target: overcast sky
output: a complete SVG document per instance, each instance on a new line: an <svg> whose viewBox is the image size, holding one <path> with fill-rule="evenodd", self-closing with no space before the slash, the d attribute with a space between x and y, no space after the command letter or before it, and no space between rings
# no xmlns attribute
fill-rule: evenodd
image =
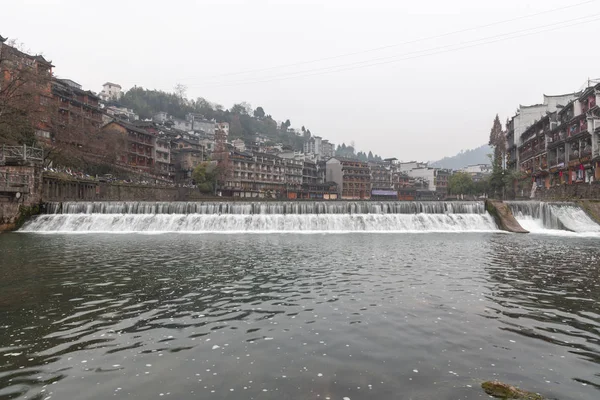
<svg viewBox="0 0 600 400"><path fill-rule="evenodd" d="M54 63L56 76L75 80L88 89L98 92L105 81L120 83L126 90L134 85L171 91L178 82L188 86L188 97L202 97L228 108L241 100L262 107L277 120L290 119L293 127L307 126L313 133L337 143L354 141L358 150L371 150L385 157L395 156L403 160L432 160L486 143L495 113L499 113L502 121L513 115L519 104L541 103L543 94L558 94L579 90L588 78L600 78L600 52L593 48L600 25L600 0L505 0L501 1L459 0L400 1L396 0L264 0L242 1L224 0L202 1L107 0L99 2L48 0L21 0L2 4L0 35L21 41L33 52L41 52Z"/></svg>

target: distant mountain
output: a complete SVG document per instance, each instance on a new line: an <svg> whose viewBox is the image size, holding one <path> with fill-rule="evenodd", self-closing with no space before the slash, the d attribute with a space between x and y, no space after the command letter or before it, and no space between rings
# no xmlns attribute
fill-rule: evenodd
<svg viewBox="0 0 600 400"><path fill-rule="evenodd" d="M469 150L461 150L461 152L454 156L449 157L445 157L437 161L428 163L431 167L452 169L457 170L465 167L469 165L480 164L490 164L490 160L487 154L491 154L493 151L489 145L483 145L475 149Z"/></svg>

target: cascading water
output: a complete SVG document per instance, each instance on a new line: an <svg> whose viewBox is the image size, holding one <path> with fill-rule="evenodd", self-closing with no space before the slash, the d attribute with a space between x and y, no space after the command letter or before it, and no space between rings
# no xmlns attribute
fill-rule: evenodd
<svg viewBox="0 0 600 400"><path fill-rule="evenodd" d="M514 216L524 229L534 233L549 233L549 231L567 231L583 233L600 232L600 226L591 219L582 208L574 203L551 203L532 201L514 201L507 202Z"/></svg>
<svg viewBox="0 0 600 400"><path fill-rule="evenodd" d="M47 204L47 214L38 216L26 223L21 232L54 232L58 233L97 232L302 232L347 232L356 231L379 232L479 232L496 231L497 227L492 217L487 213L483 202L252 202L66 202Z"/></svg>

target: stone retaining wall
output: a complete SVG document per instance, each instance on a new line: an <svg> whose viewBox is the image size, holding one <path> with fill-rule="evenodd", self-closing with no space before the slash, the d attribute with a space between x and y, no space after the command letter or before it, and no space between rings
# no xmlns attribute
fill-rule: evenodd
<svg viewBox="0 0 600 400"><path fill-rule="evenodd" d="M82 201L197 201L206 200L212 197L201 194L197 189L180 187L156 186L150 186L130 184L116 184L104 182L81 180L67 180L51 177L43 177L43 185L42 198L43 202Z"/></svg>
<svg viewBox="0 0 600 400"><path fill-rule="evenodd" d="M41 188L42 172L40 166L32 163L24 162L14 165L4 165L0 166L0 172L5 173L26 176L22 187L4 187L0 188L0 232L15 229L20 222L21 216L29 215L36 210L41 201Z"/></svg>
<svg viewBox="0 0 600 400"><path fill-rule="evenodd" d="M536 199L548 201L563 201L583 199L600 199L600 182L594 182L591 184L585 183L566 185L562 185L549 188L537 189L535 195Z"/></svg>

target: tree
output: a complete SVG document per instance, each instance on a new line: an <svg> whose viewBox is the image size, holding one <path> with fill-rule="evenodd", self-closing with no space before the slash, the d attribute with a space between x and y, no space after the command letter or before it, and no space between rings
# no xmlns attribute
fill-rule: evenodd
<svg viewBox="0 0 600 400"><path fill-rule="evenodd" d="M303 133L303 137L305 140L309 140L311 138L311 134L310 130L307 130L303 125L301 129Z"/></svg>
<svg viewBox="0 0 600 400"><path fill-rule="evenodd" d="M187 98L186 97L187 91L187 86L183 84L179 83L177 83L174 89L176 94L178 98L183 99Z"/></svg>
<svg viewBox="0 0 600 400"><path fill-rule="evenodd" d="M234 114L237 115L243 115L247 114L245 106L241 103L239 103L233 105L230 111Z"/></svg>
<svg viewBox="0 0 600 400"><path fill-rule="evenodd" d="M289 119L287 119L284 123L284 124L287 130L288 129L289 129L291 125L291 123Z"/></svg>
<svg viewBox="0 0 600 400"><path fill-rule="evenodd" d="M467 195L474 194L474 184L472 178L468 173L462 172L457 172L449 177L448 182L448 193L456 195Z"/></svg>
<svg viewBox="0 0 600 400"><path fill-rule="evenodd" d="M491 195L498 197L503 196L505 189L505 179L504 162L506 150L506 142L505 133L502 128L498 115L496 115L491 131L490 130L489 144L494 150L492 158L492 173L490 179L490 187Z"/></svg>
<svg viewBox="0 0 600 400"><path fill-rule="evenodd" d="M212 193L216 184L217 174L216 166L215 166L208 162L205 162L198 164L192 173L192 177L201 192L208 193Z"/></svg>
<svg viewBox="0 0 600 400"><path fill-rule="evenodd" d="M4 43L0 42L0 141L9 144L35 144L35 130L43 128L48 122L48 114L43 103L51 103L51 83L52 77L51 64L39 56L31 56L22 51L22 44L18 45L15 40Z"/></svg>
<svg viewBox="0 0 600 400"><path fill-rule="evenodd" d="M234 138L238 138L243 136L244 135L244 131L241 124L239 115L234 115L229 121L230 126L230 130L229 132L231 137Z"/></svg>
<svg viewBox="0 0 600 400"><path fill-rule="evenodd" d="M265 117L265 112L263 108L259 106L254 110L253 114L255 118L262 119Z"/></svg>
<svg viewBox="0 0 600 400"><path fill-rule="evenodd" d="M370 151L369 150L368 157L368 161L373 161L374 159L373 153Z"/></svg>

